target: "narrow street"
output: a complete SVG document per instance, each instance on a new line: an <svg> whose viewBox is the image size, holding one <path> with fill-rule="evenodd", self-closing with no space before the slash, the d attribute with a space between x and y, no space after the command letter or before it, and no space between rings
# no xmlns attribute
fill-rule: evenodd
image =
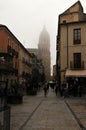
<svg viewBox="0 0 86 130"><path fill-rule="evenodd" d="M42 89L36 96L24 96L24 99L23 104L17 105L11 105L11 129L9 130L86 130L86 99L82 97L83 98L74 98L72 97L68 99L63 99L62 97L58 96L56 97L55 93L50 89L48 94L47 97L44 97L44 94Z"/></svg>

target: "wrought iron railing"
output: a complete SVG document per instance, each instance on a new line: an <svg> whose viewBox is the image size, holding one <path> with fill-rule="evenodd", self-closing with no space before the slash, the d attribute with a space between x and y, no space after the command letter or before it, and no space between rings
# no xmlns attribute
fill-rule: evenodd
<svg viewBox="0 0 86 130"><path fill-rule="evenodd" d="M73 70L78 69L84 69L84 61L82 61L78 63L74 63L74 61L70 61L70 69L75 69Z"/></svg>

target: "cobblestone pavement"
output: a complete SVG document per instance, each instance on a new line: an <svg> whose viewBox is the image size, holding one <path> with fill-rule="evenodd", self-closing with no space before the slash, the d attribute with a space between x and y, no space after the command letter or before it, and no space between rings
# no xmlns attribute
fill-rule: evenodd
<svg viewBox="0 0 86 130"><path fill-rule="evenodd" d="M41 91L35 96L24 96L23 103L19 105L11 105L11 129L9 130L86 130L86 102L85 98L72 98L64 99L55 95L56 94L52 91L50 89L47 97L44 97L43 91Z"/></svg>
<svg viewBox="0 0 86 130"><path fill-rule="evenodd" d="M66 100L66 104L67 104L70 110L76 119L79 124L83 130L86 130L86 98L71 98L73 99L70 98Z"/></svg>

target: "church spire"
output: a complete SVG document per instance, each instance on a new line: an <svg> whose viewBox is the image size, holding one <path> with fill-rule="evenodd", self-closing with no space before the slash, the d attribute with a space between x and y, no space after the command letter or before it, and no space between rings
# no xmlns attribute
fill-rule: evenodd
<svg viewBox="0 0 86 130"><path fill-rule="evenodd" d="M43 29L44 30L46 30L46 26L44 24Z"/></svg>
<svg viewBox="0 0 86 130"><path fill-rule="evenodd" d="M45 25L44 24L43 29L40 34L39 40L39 44L42 44L40 45L44 44L44 45L48 44L49 46L50 42L50 37Z"/></svg>

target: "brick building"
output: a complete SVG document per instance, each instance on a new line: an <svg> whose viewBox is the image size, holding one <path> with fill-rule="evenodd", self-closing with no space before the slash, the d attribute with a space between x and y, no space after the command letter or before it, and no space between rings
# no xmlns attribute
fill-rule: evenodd
<svg viewBox="0 0 86 130"><path fill-rule="evenodd" d="M26 82L27 78L28 76L28 79L31 74L32 57L31 55L20 42L8 28L4 25L0 25L0 81L8 81L8 85L10 86L16 82L21 82L19 83Z"/></svg>

